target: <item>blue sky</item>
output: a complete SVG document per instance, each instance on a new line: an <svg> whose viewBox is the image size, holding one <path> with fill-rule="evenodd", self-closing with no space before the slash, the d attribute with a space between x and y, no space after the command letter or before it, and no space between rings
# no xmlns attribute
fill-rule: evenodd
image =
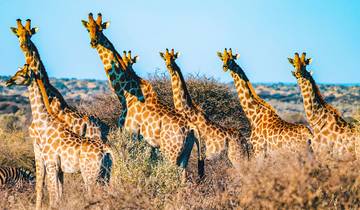
<svg viewBox="0 0 360 210"><path fill-rule="evenodd" d="M130 49L141 57L138 63L133 68L143 77L159 68L165 71L165 65L158 52L168 48L174 48L181 53L178 63L184 74L193 73L205 74L225 82L232 81L229 73L223 73L216 51L231 47L242 56L238 62L243 67L252 82L296 82L291 73L292 68L286 58L293 55L295 51L306 51L313 60L312 67L316 81L323 83L360 83L360 69L358 65L360 58L360 1L353 0L343 1L289 1L275 0L271 1L209 0L205 1L185 0L174 3L170 1L149 0L105 0L68 0L56 1L36 0L28 1L0 0L0 29L0 75L11 75L25 62L16 37L10 32L9 27L16 25L15 19L32 19L32 25L41 28L32 39L37 46L49 75L53 77L68 77L106 79L105 74L99 58L95 50L90 47L88 34L81 24L81 19L86 19L89 12L97 13L101 12L105 21L110 20L110 27L104 33L112 42L119 52Z"/></svg>

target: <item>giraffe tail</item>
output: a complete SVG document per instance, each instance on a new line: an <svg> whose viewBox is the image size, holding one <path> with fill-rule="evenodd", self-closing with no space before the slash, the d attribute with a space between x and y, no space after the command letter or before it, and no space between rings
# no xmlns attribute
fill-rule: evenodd
<svg viewBox="0 0 360 210"><path fill-rule="evenodd" d="M195 125L191 125L195 141L197 147L198 159L198 173L199 179L202 179L205 175L205 159L202 154L202 146L204 143L201 137L200 129Z"/></svg>

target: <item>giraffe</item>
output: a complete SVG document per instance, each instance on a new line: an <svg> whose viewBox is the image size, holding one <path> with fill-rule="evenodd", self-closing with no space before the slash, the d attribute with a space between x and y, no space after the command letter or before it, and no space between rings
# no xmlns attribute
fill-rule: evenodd
<svg viewBox="0 0 360 210"><path fill-rule="evenodd" d="M314 151L319 152L323 151L325 152L329 152L333 157L341 159L348 159L355 158L355 154L360 159L360 147L355 145L360 143L360 132L355 125L347 122L342 118L340 113L332 106L326 102L321 94L320 90L312 76L312 74L305 67L311 63L311 58L307 59L304 52L301 57L296 52L294 58L288 58L289 62L293 65L294 69L292 73L296 79L302 95L305 113L314 134L313 145Z"/></svg>
<svg viewBox="0 0 360 210"><path fill-rule="evenodd" d="M153 147L159 148L161 153L173 164L180 166L183 170L182 175L182 181L185 182L187 174L187 165L194 142L195 142L199 149L199 143L194 134L194 125L190 126L186 121L186 119L171 109L160 102L156 93L150 83L137 75L130 64L126 65L123 59L112 44L103 33L103 30L109 27L109 22L102 22L102 15L99 13L95 22L92 13L88 14L88 21L82 20L82 23L89 33L91 41L91 47L96 49L103 63L106 74L111 88L117 95L122 106L123 112L119 119L119 126L127 130L140 136ZM198 153L199 165L203 161ZM203 167L199 172L199 176L202 177Z"/></svg>
<svg viewBox="0 0 360 210"><path fill-rule="evenodd" d="M31 20L27 18L25 26L23 26L21 20L17 18L17 27L11 27L11 31L18 37L21 49L24 54L25 58L27 64L32 64L31 69L37 74L39 74L41 81L44 85L48 96L49 96L50 106L53 114L64 121L69 128L75 133L87 137L99 137L106 141L106 136L109 130L108 126L104 123L92 116L88 116L81 113L73 107L70 107L60 93L50 82L45 68L40 57L38 50L33 42L32 43L31 37L38 32L38 27L31 28ZM53 101L54 97L57 100Z"/></svg>
<svg viewBox="0 0 360 210"><path fill-rule="evenodd" d="M250 139L253 146L255 156L263 152L265 152L269 149L286 148L291 149L310 149L312 134L309 128L304 125L290 123L285 121L278 116L272 106L259 97L254 90L252 85L242 69L235 61L240 56L237 54L233 56L231 48L227 51L226 47L223 53L219 52L217 54L223 62L223 69L225 72L229 69L237 90L239 101L246 116L249 121L251 130Z"/></svg>
<svg viewBox="0 0 360 210"><path fill-rule="evenodd" d="M205 142L206 152L205 157L210 160L217 156L222 152L227 151L228 158L234 167L239 167L241 162L241 157L244 153L249 157L249 149L245 138L238 132L231 131L220 126L209 120L201 108L194 103L188 90L183 76L179 67L175 61L178 57L179 53L175 53L173 48L170 53L168 49L164 52L160 52L160 56L165 61L167 69L170 74L173 94L173 100L175 109L190 121L197 126L198 139Z"/></svg>
<svg viewBox="0 0 360 210"><path fill-rule="evenodd" d="M17 73L6 82L6 86L19 85L27 86L29 93L29 99L31 107L33 120L29 128L29 135L34 140L33 144L34 148L36 169L36 209L40 209L42 204L43 188L45 177L47 178L47 187L49 194L50 207L54 208L58 207L62 195L63 181L63 173L73 173L80 171L89 195L91 195L91 188L99 178L106 178L103 176L108 176L105 166L106 157L112 154L109 146L105 144L98 138L87 138L81 137L67 129L65 125L55 117L49 113L49 103L47 97L43 97L42 92L46 93L42 84L37 82L41 79L36 77L34 71L30 70L30 65L25 64L23 68L16 72Z"/></svg>

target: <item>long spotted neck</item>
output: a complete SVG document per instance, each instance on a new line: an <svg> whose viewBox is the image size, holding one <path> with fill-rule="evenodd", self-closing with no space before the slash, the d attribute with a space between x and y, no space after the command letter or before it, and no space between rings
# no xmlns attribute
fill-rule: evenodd
<svg viewBox="0 0 360 210"><path fill-rule="evenodd" d="M321 120L328 116L324 115L331 115L338 120L343 120L337 110L330 105L326 103L321 94L319 88L310 74L308 72L307 78L303 77L298 78L297 80L302 94L305 113L310 125L314 130L316 126L322 126Z"/></svg>
<svg viewBox="0 0 360 210"><path fill-rule="evenodd" d="M30 40L29 43L30 43L28 48L25 50L23 50L26 62L33 71L40 71L40 72L42 76L43 82L48 83L49 83L49 79L47 73L43 64L40 58L40 56L36 47L34 43Z"/></svg>
<svg viewBox="0 0 360 210"><path fill-rule="evenodd" d="M167 65L167 67L171 73L171 79L173 95L173 99L175 108L178 112L182 112L186 110L190 110L194 109L194 106L190 95L188 90L183 76L180 69L177 64L174 61L172 65Z"/></svg>
<svg viewBox="0 0 360 210"><path fill-rule="evenodd" d="M32 117L33 123L34 123L39 127L45 129L45 128L50 116L46 108L46 106L43 99L40 88L38 84L34 78L33 80L29 86L28 85L29 97L32 113Z"/></svg>
<svg viewBox="0 0 360 210"><path fill-rule="evenodd" d="M23 51L25 58L26 62L29 66L34 72L38 72L38 74L43 83L47 93L49 97L54 98L52 97L57 97L59 100L62 108L69 107L65 100L58 90L54 87L51 84L45 68L40 57L40 55L34 43L30 40L30 45L27 49Z"/></svg>
<svg viewBox="0 0 360 210"><path fill-rule="evenodd" d="M119 64L118 68L123 71L126 71L126 66L122 59L120 55L116 50L113 45L105 36L106 35L102 35L101 39L103 40L102 43L97 45L96 50L97 50L101 60L102 60L104 67L105 70L111 69L112 67L112 61L115 59L118 63Z"/></svg>
<svg viewBox="0 0 360 210"><path fill-rule="evenodd" d="M121 101L122 101L126 98L127 103L132 102L135 100L140 102L157 100L157 95L150 84L146 81L140 78L132 69L127 67L121 57L112 44L103 34L102 36L102 44L98 44L96 48L101 59L102 60L107 77L113 89L116 93Z"/></svg>
<svg viewBox="0 0 360 210"><path fill-rule="evenodd" d="M229 66L229 68L231 72L230 73L234 80L234 83L236 87L239 99L244 112L251 124L251 125L255 125L255 121L257 121L257 117L256 116L259 112L259 110L264 109L268 109L272 111L273 112L274 111L269 104L268 104L259 97L256 93L247 77L241 67L234 62L236 61L233 61Z"/></svg>

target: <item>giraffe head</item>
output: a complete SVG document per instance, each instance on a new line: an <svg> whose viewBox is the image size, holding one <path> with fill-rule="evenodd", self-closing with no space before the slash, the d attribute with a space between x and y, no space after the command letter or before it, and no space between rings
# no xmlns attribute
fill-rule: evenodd
<svg viewBox="0 0 360 210"><path fill-rule="evenodd" d="M225 48L223 53L219 52L216 53L223 62L223 70L226 72L229 68L235 64L235 60L239 58L241 56L238 54L232 54L232 50L231 48L228 50Z"/></svg>
<svg viewBox="0 0 360 210"><path fill-rule="evenodd" d="M32 81L36 81L42 95L45 105L46 108L49 114L52 114L52 111L49 105L48 97L46 91L42 82L37 76L31 68L31 66L27 64L24 64L23 68L19 68L15 75L10 78L6 83L6 86L9 87L13 85L25 86L29 86L34 82Z"/></svg>
<svg viewBox="0 0 360 210"><path fill-rule="evenodd" d="M31 44L31 40L30 40L32 36L33 35L38 31L38 27L31 28L31 20L29 19L26 20L26 23L24 27L20 19L17 19L17 27L12 27L10 28L13 33L18 37L21 49L24 51L29 51L30 46Z"/></svg>
<svg viewBox="0 0 360 210"><path fill-rule="evenodd" d="M19 85L26 86L30 85L31 81L34 76L33 72L31 71L28 64L23 64L25 65L21 68L19 68L17 72L6 82L6 86L9 87L13 85Z"/></svg>
<svg viewBox="0 0 360 210"><path fill-rule="evenodd" d="M82 20L82 23L89 33L90 37L90 43L91 47L96 48L98 44L103 44L104 39L103 30L108 28L110 24L110 22L102 22L102 17L101 13L98 13L98 16L96 20L93 18L93 14L91 13L89 13L88 17L88 21Z"/></svg>
<svg viewBox="0 0 360 210"><path fill-rule="evenodd" d="M177 59L180 54L181 53L177 52L175 53L174 49L171 49L171 53L166 47L166 49L164 53L162 52L159 53L161 58L163 58L163 59L165 62L168 70L171 71L175 69L174 67L176 66L175 60ZM172 74L175 72L170 72L170 74Z"/></svg>
<svg viewBox="0 0 360 210"><path fill-rule="evenodd" d="M312 73L307 71L306 68L306 66L310 64L312 60L311 58L306 58L306 54L307 53L303 52L301 58L297 52L296 51L294 58L288 58L289 62L294 66L294 71L293 69L292 74L298 79L304 78L308 78L310 77Z"/></svg>
<svg viewBox="0 0 360 210"><path fill-rule="evenodd" d="M137 55L133 57L132 57L130 49L128 52L124 51L123 50L123 55L122 60L123 60L125 64L128 69L132 69L132 65L138 61L139 60L139 56Z"/></svg>

